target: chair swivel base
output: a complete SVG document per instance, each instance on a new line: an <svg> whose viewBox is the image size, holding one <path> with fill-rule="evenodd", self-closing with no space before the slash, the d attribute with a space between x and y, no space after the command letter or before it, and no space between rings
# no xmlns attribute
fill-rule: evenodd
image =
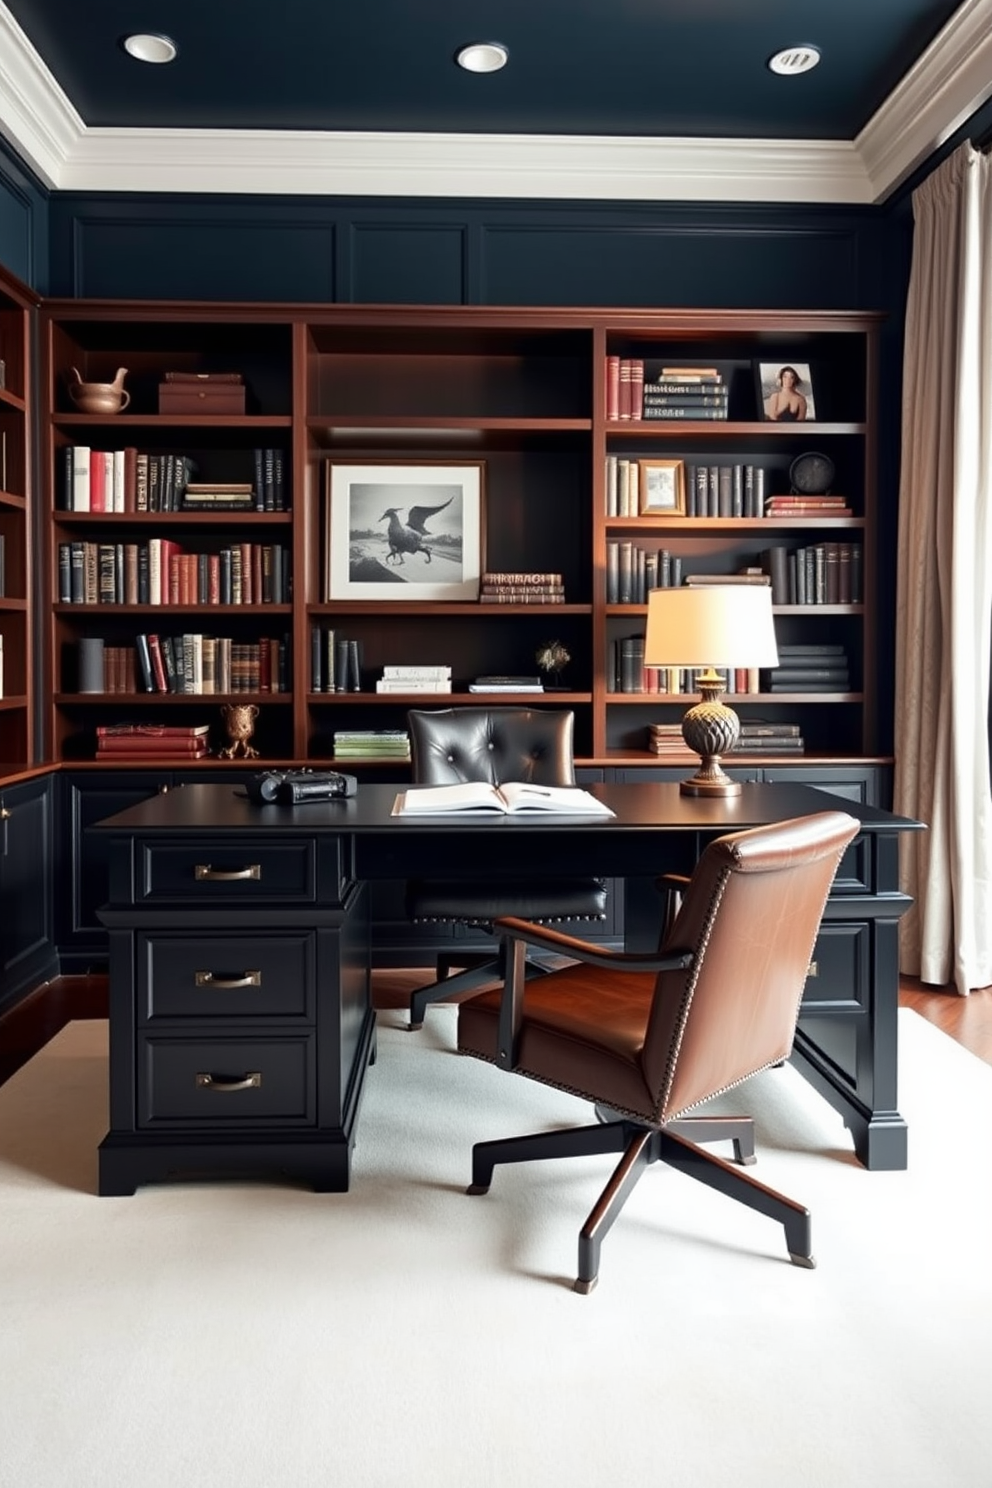
<svg viewBox="0 0 992 1488"><path fill-rule="evenodd" d="M783 1225L790 1262L807 1270L816 1267L811 1248L811 1220L808 1210L688 1139L687 1132L692 1129L701 1141L731 1138L740 1166L754 1162L753 1129L748 1118L688 1118L660 1129L622 1118L617 1121L474 1144L472 1182L465 1192L471 1195L487 1194L496 1164L621 1152L620 1160L579 1234L577 1275L573 1289L582 1295L591 1292L597 1283L602 1243L647 1166L659 1160Z"/></svg>

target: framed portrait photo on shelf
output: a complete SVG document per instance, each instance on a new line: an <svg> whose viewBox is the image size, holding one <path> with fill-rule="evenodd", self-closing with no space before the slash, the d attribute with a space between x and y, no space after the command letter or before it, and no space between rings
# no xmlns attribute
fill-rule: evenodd
<svg viewBox="0 0 992 1488"><path fill-rule="evenodd" d="M685 515L686 506L685 495L684 462L679 459L640 459L639 464L639 515Z"/></svg>
<svg viewBox="0 0 992 1488"><path fill-rule="evenodd" d="M809 362L779 363L757 362L755 366L760 415L765 421L786 422L807 422L816 418L813 384Z"/></svg>
<svg viewBox="0 0 992 1488"><path fill-rule="evenodd" d="M485 516L485 461L434 462L406 460L359 463L326 460L325 600L424 601L477 601L484 558Z"/></svg>

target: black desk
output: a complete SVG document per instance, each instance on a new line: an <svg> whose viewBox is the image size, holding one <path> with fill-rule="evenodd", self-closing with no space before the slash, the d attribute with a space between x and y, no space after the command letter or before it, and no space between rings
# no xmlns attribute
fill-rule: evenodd
<svg viewBox="0 0 992 1488"><path fill-rule="evenodd" d="M131 1193L137 1184L182 1171L287 1172L323 1189L346 1190L365 1073L375 1054L375 1019L370 1000L366 881L438 873L489 878L526 862L529 872L593 873L626 881L626 943L638 949L656 944L659 907L652 880L663 870L690 868L706 840L724 831L837 807L837 799L807 786L749 784L729 800L681 797L675 784L623 784L590 787L617 815L606 819L519 816L392 818L395 786L363 785L353 800L296 807L253 807L231 785L192 785L152 799L97 824L112 837L110 901L101 912L110 940L111 1128L100 1150L100 1193ZM918 823L844 801L863 826L841 864L826 911L804 1000L793 1058L800 1070L843 1115L866 1167L895 1169L906 1165L906 1127L897 1110L898 920L911 902L898 890L897 837Z"/></svg>

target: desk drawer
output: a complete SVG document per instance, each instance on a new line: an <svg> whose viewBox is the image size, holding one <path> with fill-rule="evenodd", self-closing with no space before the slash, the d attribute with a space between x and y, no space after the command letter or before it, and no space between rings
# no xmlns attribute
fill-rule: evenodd
<svg viewBox="0 0 992 1488"><path fill-rule="evenodd" d="M182 900L191 904L275 902L313 902L315 897L315 844L312 839L280 842L240 841L231 843L207 839L170 844L157 841L137 842L138 894L142 902L162 902Z"/></svg>
<svg viewBox="0 0 992 1488"><path fill-rule="evenodd" d="M139 1020L146 1023L169 1018L199 1019L268 1018L314 1020L315 938L314 932L271 932L256 936L227 932L191 936L181 932L137 934L136 939L136 966Z"/></svg>
<svg viewBox="0 0 992 1488"><path fill-rule="evenodd" d="M137 1126L147 1129L168 1124L193 1125L199 1130L281 1125L306 1126L315 1125L315 1045L312 1033L293 1037L252 1037L178 1038L152 1034L138 1039Z"/></svg>

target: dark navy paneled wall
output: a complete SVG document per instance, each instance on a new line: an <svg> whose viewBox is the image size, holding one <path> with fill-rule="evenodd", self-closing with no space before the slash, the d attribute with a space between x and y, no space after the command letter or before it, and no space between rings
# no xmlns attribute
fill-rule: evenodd
<svg viewBox="0 0 992 1488"><path fill-rule="evenodd" d="M26 171L4 141L0 140L0 263L25 283L42 293L46 292L48 257L48 197L34 177Z"/></svg>
<svg viewBox="0 0 992 1488"><path fill-rule="evenodd" d="M891 281L886 265L887 216L881 209L806 206L562 203L372 199L215 198L171 196L82 196L64 193L51 198L49 293L60 296L378 303L735 306L779 308L872 308Z"/></svg>

